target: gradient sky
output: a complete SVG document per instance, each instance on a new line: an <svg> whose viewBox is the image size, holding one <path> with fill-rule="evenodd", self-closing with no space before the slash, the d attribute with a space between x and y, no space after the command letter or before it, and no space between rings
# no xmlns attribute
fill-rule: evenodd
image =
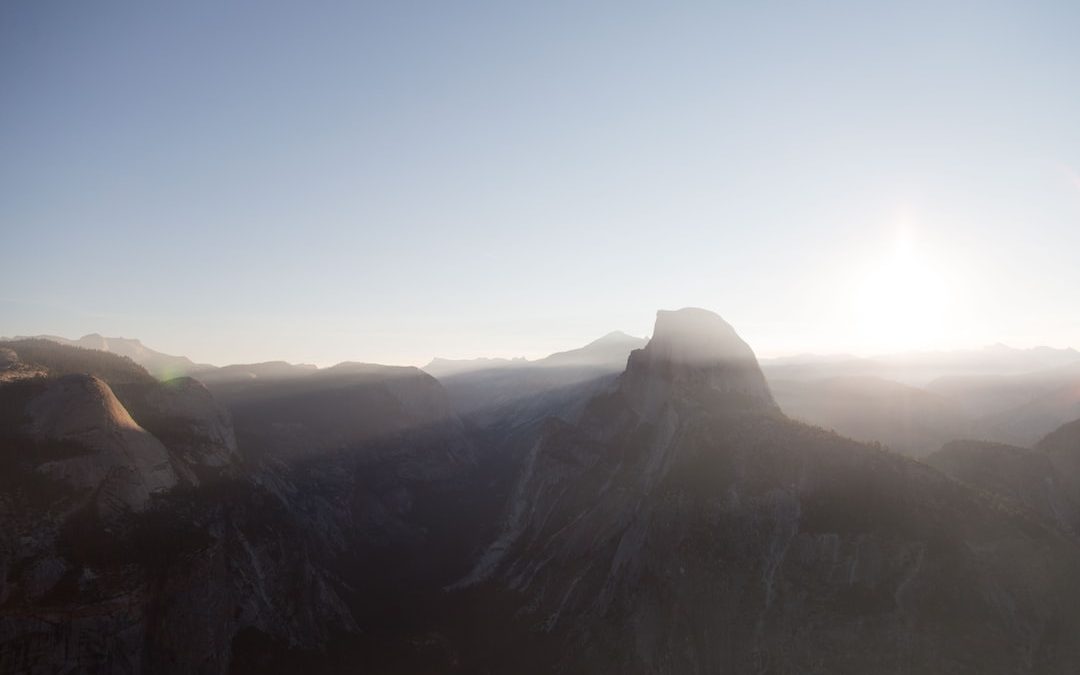
<svg viewBox="0 0 1080 675"><path fill-rule="evenodd" d="M418 364L439 356L536 355L576 346L614 329L648 335L656 309L695 305L721 312L761 354L976 346L994 342L1080 346L1080 3L915 2L539 3L60 2L17 0L0 6L0 334L120 335L139 338L154 348L214 363L274 359L330 364L345 359Z"/></svg>

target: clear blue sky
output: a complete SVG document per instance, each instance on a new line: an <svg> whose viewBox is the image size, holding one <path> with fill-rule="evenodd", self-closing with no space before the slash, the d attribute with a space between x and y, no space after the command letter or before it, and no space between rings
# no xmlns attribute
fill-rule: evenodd
<svg viewBox="0 0 1080 675"><path fill-rule="evenodd" d="M216 363L280 358L326 364L346 359L419 364L433 356L534 355L575 346L614 329L647 335L656 309L698 304L724 314L760 353L972 346L989 343L1080 345L1080 4L1073 2L584 3L14 2L0 7L0 334L97 332L136 337L156 348Z"/></svg>

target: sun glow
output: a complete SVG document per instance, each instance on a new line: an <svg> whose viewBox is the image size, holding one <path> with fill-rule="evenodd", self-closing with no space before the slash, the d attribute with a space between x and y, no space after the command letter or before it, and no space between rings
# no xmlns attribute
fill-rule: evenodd
<svg viewBox="0 0 1080 675"><path fill-rule="evenodd" d="M889 255L870 266L864 273L858 287L857 306L859 342L875 350L900 350L938 347L944 335L954 294L953 286L943 267L918 245L910 231L905 229L900 232Z"/></svg>

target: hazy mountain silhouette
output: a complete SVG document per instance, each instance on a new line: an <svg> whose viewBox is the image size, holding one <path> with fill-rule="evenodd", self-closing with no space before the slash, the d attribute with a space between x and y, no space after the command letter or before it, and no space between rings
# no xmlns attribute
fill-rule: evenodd
<svg viewBox="0 0 1080 675"><path fill-rule="evenodd" d="M971 437L975 431L975 421L962 405L954 400L923 389L872 376L849 376L810 380L771 380L770 384L782 409L793 418L830 429L860 441L881 443L898 452L917 457L925 456L950 440Z"/></svg>
<svg viewBox="0 0 1080 675"><path fill-rule="evenodd" d="M773 364L765 370L782 409L798 419L832 429L859 440L879 441L900 452L921 457L953 439L974 438L1029 447L1062 423L1080 416L1080 362L1075 361L1076 351L1044 348L1017 351L1000 345L972 352L944 352L856 361L802 357Z"/></svg>
<svg viewBox="0 0 1080 675"><path fill-rule="evenodd" d="M109 352L129 358L146 369L154 376L160 379L167 379L192 374L214 368L214 366L195 363L186 357L169 355L147 348L139 340L119 337L106 337L93 333L75 340L49 335L43 335L28 337L15 337L10 340L42 339L66 345ZM0 342L9 339L0 337Z"/></svg>
<svg viewBox="0 0 1080 675"><path fill-rule="evenodd" d="M514 360L483 367L490 360L482 359L471 362L475 367L465 368L460 362L452 367L437 359L424 368L438 377L448 392L453 410L482 425L524 422L548 415L566 415L574 412L579 404L608 384L613 377L624 369L630 352L645 345L646 341L617 331L608 334L580 348L557 353L536 361Z"/></svg>
<svg viewBox="0 0 1080 675"><path fill-rule="evenodd" d="M828 355L805 354L764 360L761 364L769 379L798 380L844 377L875 377L921 387L939 378L975 376L1020 374L1080 364L1080 352L1072 348L1058 349L1043 346L1027 349L1012 348L1002 344L995 344L980 349L944 351L919 351L884 354L862 358L844 354Z"/></svg>

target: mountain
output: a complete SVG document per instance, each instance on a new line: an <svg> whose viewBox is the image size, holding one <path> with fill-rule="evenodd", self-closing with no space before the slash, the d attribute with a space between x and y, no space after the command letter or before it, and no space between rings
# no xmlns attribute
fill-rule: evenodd
<svg viewBox="0 0 1080 675"><path fill-rule="evenodd" d="M233 366L161 382L128 357L37 340L0 343L0 624L0 672L213 673L519 673L906 672L1073 673L1080 665L1079 543L1072 527L1080 497L1080 426L1065 426L1030 449L965 442L948 445L923 463L789 419L751 349L721 317L698 308L658 312L652 339L636 347L618 335L570 356L437 378L416 369L347 362L327 369L278 363ZM461 416L454 382L466 383L491 404Z"/></svg>
<svg viewBox="0 0 1080 675"><path fill-rule="evenodd" d="M196 364L186 357L169 355L147 348L139 340L119 337L104 337L95 333L86 335L76 340L50 335L44 335L29 337L17 337L10 339L15 341L32 339L45 340L65 345L108 352L128 358L142 366L155 377L164 380L215 368L206 364ZM0 341L8 341L8 338L0 338Z"/></svg>
<svg viewBox="0 0 1080 675"><path fill-rule="evenodd" d="M620 331L614 331L603 336L580 348L552 354L538 361L538 367L588 367L621 369L625 367L629 353L644 346L648 340L628 335Z"/></svg>
<svg viewBox="0 0 1080 675"><path fill-rule="evenodd" d="M849 437L866 442L879 442L898 452L915 457L925 456L951 440L971 437L975 430L975 423L963 406L953 399L919 388L872 376L850 376L810 380L770 380L770 385L781 408L792 418L830 429Z"/></svg>
<svg viewBox="0 0 1080 675"><path fill-rule="evenodd" d="M944 473L978 489L1011 501L1020 507L1029 509L1066 533L1077 533L1080 522L1080 502L1075 499L1050 455L1045 452L998 443L962 440L950 442L926 458L926 462Z"/></svg>
<svg viewBox="0 0 1080 675"><path fill-rule="evenodd" d="M608 334L580 348L556 353L535 361L517 360L505 361L474 360L469 368L459 364L448 368L446 362L438 359L425 367L425 371L435 375L447 390L453 408L457 413L482 426L523 423L549 414L564 415L572 413L591 395L604 388L614 376L625 368L627 359L633 350L644 346L645 340L616 331Z"/></svg>
<svg viewBox="0 0 1080 675"><path fill-rule="evenodd" d="M512 366L519 366L527 364L527 360L521 357L512 359L480 357L473 359L448 359L436 357L421 369L439 380L476 371L489 370Z"/></svg>
<svg viewBox="0 0 1080 675"><path fill-rule="evenodd" d="M940 378L927 385L929 391L951 399L964 407L984 436L1005 442L1029 446L1063 424L1080 416L1080 362L1052 368L1014 375L990 375Z"/></svg>
<svg viewBox="0 0 1080 675"><path fill-rule="evenodd" d="M416 369L347 364L320 370L301 368L237 368L235 381L216 379L210 388L188 377L159 382L127 357L40 340L0 343L0 514L6 526L0 536L0 672L289 672L323 662L329 647L348 655L350 667L369 663L372 640L390 650L411 637L409 611L468 569L469 556L495 522L496 510L469 472L475 470L471 449L436 380Z"/></svg>
<svg viewBox="0 0 1080 675"><path fill-rule="evenodd" d="M233 638L244 631L260 630L296 646L325 644L332 632L356 630L327 568L315 560L302 528L279 493L282 481L267 489L268 476L241 475L229 416L199 383L185 379L161 383L127 357L40 340L21 340L0 345L4 358L0 389L0 517L6 525L0 533L0 672L192 672L225 672L234 659Z"/></svg>
<svg viewBox="0 0 1080 675"><path fill-rule="evenodd" d="M326 369L285 364L261 364L257 366L230 366L203 375L201 379L217 399L229 407L243 449L248 457L310 455L439 427L456 429L458 425L442 387L433 377L416 368L354 363L343 363Z"/></svg>
<svg viewBox="0 0 1080 675"><path fill-rule="evenodd" d="M1080 536L1080 419L1060 427L1043 438L1030 449L996 443L964 440L951 442L926 459L928 463L960 481L1029 509L1070 536Z"/></svg>
<svg viewBox="0 0 1080 675"><path fill-rule="evenodd" d="M849 355L823 355L807 354L763 360L762 367L770 379L796 380L811 380L842 377L874 377L900 382L911 386L922 387L939 378L1016 375L1080 364L1080 352L1072 348L1058 349L1043 346L1027 349L1019 349L996 343L981 349L945 351L918 351L883 354L862 358Z"/></svg>
<svg viewBox="0 0 1080 675"><path fill-rule="evenodd" d="M1071 636L1080 623L1073 578L1080 555L1076 545L1022 510L1011 510L926 465L788 420L776 407L751 351L720 318L697 309L660 313L650 345L634 353L612 391L593 398L575 422L549 421L522 467L502 533L457 591L490 648L477 652L478 671L503 672L984 672L1070 672L1080 664L1080 647Z"/></svg>
<svg viewBox="0 0 1080 675"><path fill-rule="evenodd" d="M601 337L580 348L554 353L544 358L532 361L522 358L507 359L503 358L482 358L457 360L438 358L434 359L422 369L440 380L477 371L487 371L505 368L551 368L568 367L609 369L618 371L624 367L626 359L631 351L644 346L646 340L628 335L620 331L615 331Z"/></svg>
<svg viewBox="0 0 1080 675"><path fill-rule="evenodd" d="M227 383L240 382L250 380L283 380L311 374L319 370L316 366L309 364L293 364L282 361L273 361L249 364L234 364L203 371L196 374L197 379L206 384Z"/></svg>
<svg viewBox="0 0 1080 675"><path fill-rule="evenodd" d="M919 458L952 440L975 439L1028 447L1063 423L1080 416L1080 362L1074 361L1075 351L1044 348L1018 350L997 346L974 352L948 352L864 360L803 357L772 362L764 371L781 407L796 419L835 430L858 440L880 442L897 451ZM1014 370L1036 367L1056 363L1054 367L1021 372ZM998 355L1003 360L994 368L991 361Z"/></svg>

